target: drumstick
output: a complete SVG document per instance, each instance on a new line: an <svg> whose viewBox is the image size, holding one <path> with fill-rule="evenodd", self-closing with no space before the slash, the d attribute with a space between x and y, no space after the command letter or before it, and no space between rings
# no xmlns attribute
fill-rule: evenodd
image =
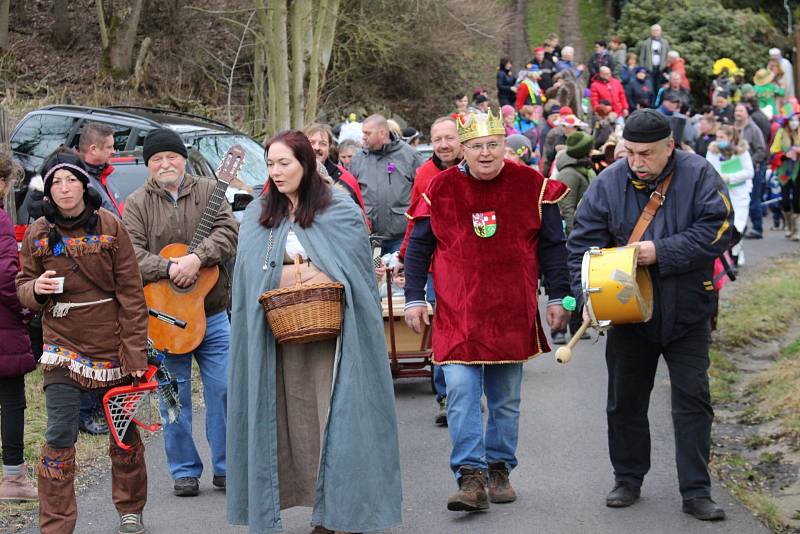
<svg viewBox="0 0 800 534"><path fill-rule="evenodd" d="M558 349L555 354L557 362L562 363L566 363L570 361L572 357L572 350L590 325L591 321L587 319L581 325L577 332L575 332L569 342L564 346Z"/></svg>

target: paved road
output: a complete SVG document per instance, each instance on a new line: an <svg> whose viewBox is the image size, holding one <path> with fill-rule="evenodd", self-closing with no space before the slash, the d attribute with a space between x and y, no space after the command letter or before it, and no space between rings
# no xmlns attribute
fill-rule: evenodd
<svg viewBox="0 0 800 534"><path fill-rule="evenodd" d="M445 508L446 498L455 487L448 468L449 438L446 429L432 426L434 403L427 380L405 380L395 384L401 443L404 496L404 525L391 533L547 534L590 533L605 534L646 533L767 533L766 529L715 482L713 491L715 499L727 509L729 520L717 524L702 523L680 512L669 401L669 380L662 364L653 391L650 413L653 438L653 467L644 484L642 499L632 508L614 510L604 507L604 498L612 483L606 443L605 402L606 378L602 342L581 342L568 366L555 363L552 354L544 355L525 366L518 467L511 476L520 497L516 503L492 506L491 512L472 515L448 512ZM145 511L145 522L150 534L208 533L245 533L246 529L227 525L224 520L224 494L211 488L210 473L201 480L201 496L189 499L173 497L166 469L162 441L159 435L148 444L147 455L150 477L148 506ZM110 478L102 478L79 497L78 533L116 533L117 517L110 500ZM799 248L773 231L761 242L746 241L749 262L742 275L752 272L770 256ZM309 533L310 508L287 510L283 516L285 531L294 534ZM202 417L196 417L195 436L207 461L208 449L204 444Z"/></svg>

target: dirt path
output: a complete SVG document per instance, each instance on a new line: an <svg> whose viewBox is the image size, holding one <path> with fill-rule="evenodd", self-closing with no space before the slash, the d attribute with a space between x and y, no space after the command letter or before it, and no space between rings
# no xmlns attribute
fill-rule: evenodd
<svg viewBox="0 0 800 534"><path fill-rule="evenodd" d="M581 30L579 7L579 0L563 0L560 21L560 42L562 47L567 45L572 46L575 50L575 64L586 63L588 57L584 40Z"/></svg>

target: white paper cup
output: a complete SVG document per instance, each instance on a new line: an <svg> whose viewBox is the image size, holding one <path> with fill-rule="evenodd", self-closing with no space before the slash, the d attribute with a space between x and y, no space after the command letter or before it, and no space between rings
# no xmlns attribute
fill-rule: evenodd
<svg viewBox="0 0 800 534"><path fill-rule="evenodd" d="M64 277L52 277L51 279L57 282L58 284L54 292L54 293L58 294L63 293L64 283Z"/></svg>

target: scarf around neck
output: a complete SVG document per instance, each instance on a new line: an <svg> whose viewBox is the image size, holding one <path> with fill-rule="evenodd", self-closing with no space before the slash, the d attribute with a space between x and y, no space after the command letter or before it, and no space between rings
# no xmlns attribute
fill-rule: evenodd
<svg viewBox="0 0 800 534"><path fill-rule="evenodd" d="M646 181L639 179L631 170L629 165L628 168L628 177L632 185L638 190L646 191L649 193L656 189L656 188L668 175L672 173L675 165L675 152L673 152L664 168L655 180Z"/></svg>

